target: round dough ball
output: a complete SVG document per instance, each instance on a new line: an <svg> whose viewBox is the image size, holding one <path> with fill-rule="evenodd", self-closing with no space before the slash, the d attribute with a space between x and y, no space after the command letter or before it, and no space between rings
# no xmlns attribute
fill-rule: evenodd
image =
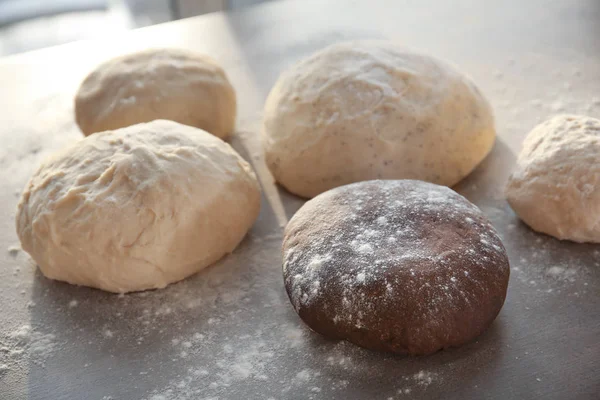
<svg viewBox="0 0 600 400"><path fill-rule="evenodd" d="M312 197L331 188L358 181L380 178L388 179L411 178L451 186L465 177L482 161L492 148L495 137L494 121L490 106L471 80L447 63L384 41L360 41L333 45L300 62L282 75L268 97L265 108L263 140L267 163L276 180L291 192L304 197Z"/></svg>
<svg viewBox="0 0 600 400"><path fill-rule="evenodd" d="M537 126L527 135L517 161L517 165L509 179L506 189L507 200L520 218L534 230L562 239L578 242L591 242L600 243L600 120L584 116L562 115L553 118Z"/></svg>
<svg viewBox="0 0 600 400"><path fill-rule="evenodd" d="M75 114L78 125L86 136L96 132L111 130L158 119L166 119L203 129L220 138L225 138L234 130L236 114L236 97L235 92L222 68L210 57L176 49L153 49L125 55L106 62L98 67L87 77L81 85L75 99Z"/></svg>
<svg viewBox="0 0 600 400"><path fill-rule="evenodd" d="M297 313L310 328L330 338L343 339L366 348L400 353L427 354L448 347L461 345L480 335L494 320L504 303L509 277L509 262L504 248L494 228L477 207L449 188L420 181L400 180L396 181L368 181L342 186L322 194L305 204L294 216L285 229L283 248L284 257L283 272L286 290Z"/></svg>
<svg viewBox="0 0 600 400"><path fill-rule="evenodd" d="M20 200L16 220L18 233L22 246L38 264L43 274L49 278L120 293L163 287L198 272L232 251L239 243L258 216L260 205L260 190L255 176L249 165L226 143L202 130L166 120L156 121L92 135L59 152L43 164L30 180Z"/></svg>

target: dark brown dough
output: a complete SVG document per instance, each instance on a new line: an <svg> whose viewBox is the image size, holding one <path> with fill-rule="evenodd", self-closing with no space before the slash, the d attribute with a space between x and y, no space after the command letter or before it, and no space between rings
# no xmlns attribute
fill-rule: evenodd
<svg viewBox="0 0 600 400"><path fill-rule="evenodd" d="M305 323L315 331L328 337L347 340L362 347L398 353L427 354L444 348L461 345L480 335L494 320L504 303L510 273L507 255L495 229L477 207L449 188L414 180L380 180L355 183L330 190L307 202L294 216L286 227L283 245L283 271L285 286L294 308Z"/></svg>

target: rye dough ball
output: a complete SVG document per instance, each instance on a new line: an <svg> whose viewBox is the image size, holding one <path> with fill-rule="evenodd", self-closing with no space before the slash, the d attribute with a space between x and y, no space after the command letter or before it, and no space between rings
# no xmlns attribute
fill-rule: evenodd
<svg viewBox="0 0 600 400"><path fill-rule="evenodd" d="M449 188L420 181L408 180L379 180L361 182L332 189L307 202L292 218L285 229L283 248L283 274L286 289L292 304L302 320L315 331L331 338L345 340L366 348L398 353L427 354L448 347L459 346L472 340L488 328L503 306L509 278L509 261L498 234L487 219L477 207Z"/></svg>

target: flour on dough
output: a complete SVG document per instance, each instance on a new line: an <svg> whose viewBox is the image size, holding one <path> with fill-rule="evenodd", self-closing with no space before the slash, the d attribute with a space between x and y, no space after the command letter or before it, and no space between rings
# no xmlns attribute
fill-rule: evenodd
<svg viewBox="0 0 600 400"><path fill-rule="evenodd" d="M454 185L472 171L485 157L492 148L495 138L494 121L490 105L471 80L448 63L385 41L358 41L332 45L301 61L281 76L270 93L265 106L263 140L267 164L277 181L291 192L304 197L312 197L331 188L354 182L372 179L418 179L448 186Z"/></svg>
<svg viewBox="0 0 600 400"><path fill-rule="evenodd" d="M26 186L18 206L16 224L22 248L32 256L45 276L74 284L89 286L113 292L125 292L164 287L195 273L213 263L235 248L258 216L260 205L260 190L254 173L248 164L226 143L205 131L171 121L159 120L92 135L59 152L43 163Z"/></svg>
<svg viewBox="0 0 600 400"><path fill-rule="evenodd" d="M525 138L515 169L509 179L506 189L507 200L518 216L534 230L562 239L578 242L600 242L600 120L591 117L571 115L561 115L550 119L535 127Z"/></svg>
<svg viewBox="0 0 600 400"><path fill-rule="evenodd" d="M236 97L235 92L224 71L214 60L206 56L178 49L151 49L119 57L108 61L96 68L82 83L75 98L75 111L77 123L85 135L107 130L111 130L158 119L165 119L200 128L221 138L227 137L234 129L236 114Z"/></svg>

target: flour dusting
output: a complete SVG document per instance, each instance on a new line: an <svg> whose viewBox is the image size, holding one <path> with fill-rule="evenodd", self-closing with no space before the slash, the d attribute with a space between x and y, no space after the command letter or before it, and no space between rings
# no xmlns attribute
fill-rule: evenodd
<svg viewBox="0 0 600 400"><path fill-rule="evenodd" d="M575 269L562 266L554 266L547 269L546 274L549 277L559 280L574 282L576 279L577 273Z"/></svg>
<svg viewBox="0 0 600 400"><path fill-rule="evenodd" d="M7 371L19 365L24 360L26 360L40 366L44 365L46 360L61 346L54 334L41 331L33 328L29 325L25 324L0 337L0 356L4 357L0 361L4 367L3 369Z"/></svg>
<svg viewBox="0 0 600 400"><path fill-rule="evenodd" d="M422 386L428 386L436 379L437 375L437 374L430 372L421 370L417 373L413 375L413 380Z"/></svg>
<svg viewBox="0 0 600 400"><path fill-rule="evenodd" d="M320 221L320 215L304 215L302 208L290 222L286 231L294 239L284 243L284 277L294 309L301 310L309 307L336 311L332 321L337 325L349 325L359 329L369 329L365 324L365 314L371 319L377 316L381 304L397 298L397 293L403 293L410 301L412 288L422 288L420 296L428 301L414 301L414 313L437 321L447 313L464 308L464 304L475 301L465 288L473 283L485 285L483 270L497 273L506 267L504 248L496 232L478 208L450 189L430 184L412 187L404 181L380 181L376 183L360 183L334 189L325 196L312 201L320 201L317 211L329 206L327 214L335 217L335 223L324 222L317 228L312 221ZM435 232L438 226L474 232L473 236L462 235L459 241ZM430 281L429 272L436 269L440 271L435 281ZM298 243L299 235L307 236L306 242ZM322 235L321 229L329 233Z"/></svg>
<svg viewBox="0 0 600 400"><path fill-rule="evenodd" d="M13 258L16 258L18 255L21 249L19 246L9 246L7 250L8 254Z"/></svg>

